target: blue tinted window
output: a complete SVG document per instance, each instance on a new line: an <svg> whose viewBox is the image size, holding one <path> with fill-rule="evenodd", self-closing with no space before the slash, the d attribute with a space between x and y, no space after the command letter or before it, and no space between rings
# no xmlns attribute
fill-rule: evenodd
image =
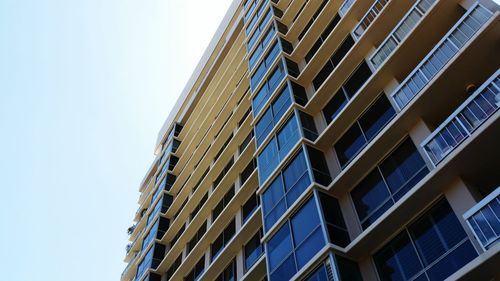
<svg viewBox="0 0 500 281"><path fill-rule="evenodd" d="M274 44L274 45L270 51L268 53L265 58L261 63L254 74L252 75L250 83L251 84L251 88L254 89L259 83L264 75L269 69L269 68L274 61L278 55L280 51L280 46L276 40Z"/></svg>
<svg viewBox="0 0 500 281"><path fill-rule="evenodd" d="M278 150L277 141L274 137L267 145L259 155L257 159L258 159L258 164L260 183L262 183L269 177L271 173L278 165L280 161L278 154Z"/></svg>
<svg viewBox="0 0 500 281"><path fill-rule="evenodd" d="M294 257L295 256L291 255L272 273L271 274L270 280L273 281L289 281L297 271L296 272L296 267Z"/></svg>
<svg viewBox="0 0 500 281"><path fill-rule="evenodd" d="M349 161L355 157L358 153L366 144L366 140L357 123L355 123L339 140L334 146L339 162L342 167L346 165Z"/></svg>
<svg viewBox="0 0 500 281"><path fill-rule="evenodd" d="M271 174L291 149L301 137L295 115L293 115L281 129L277 134L265 147L258 157L259 180L261 184L266 181Z"/></svg>
<svg viewBox="0 0 500 281"><path fill-rule="evenodd" d="M324 235L320 226L318 225L314 232L307 237L307 238L302 244L298 246L296 250L297 264L300 269L307 264L323 247L325 243Z"/></svg>
<svg viewBox="0 0 500 281"><path fill-rule="evenodd" d="M358 216L364 229L366 228L378 218L391 206L424 177L429 172L424 162L414 145L412 141L408 138L386 159L353 189L351 193Z"/></svg>
<svg viewBox="0 0 500 281"><path fill-rule="evenodd" d="M256 140L256 144L258 148L268 135L273 128L278 122L292 103L290 93L288 86L285 86L281 93L277 96L271 105L262 116L260 120L256 124L255 128Z"/></svg>
<svg viewBox="0 0 500 281"><path fill-rule="evenodd" d="M285 76L285 72L282 63L279 63L274 70L270 76L267 81L261 88L258 93L254 98L252 102L253 111L254 117L258 115L269 98L269 97L276 89L279 83Z"/></svg>
<svg viewBox="0 0 500 281"><path fill-rule="evenodd" d="M384 183L382 178L377 169L369 174L351 193L358 216L362 224L373 214L380 209L383 212L394 203L390 199L390 194ZM367 225L371 224L374 220L370 220Z"/></svg>
<svg viewBox="0 0 500 281"><path fill-rule="evenodd" d="M345 106L346 105L348 100L347 99L343 91L343 89L340 89L328 103L323 110L323 114L327 123L330 123L340 112Z"/></svg>
<svg viewBox="0 0 500 281"><path fill-rule="evenodd" d="M248 51L251 50L255 43L257 39L260 35L262 31L265 27L268 22L268 21L272 16L271 9L269 9L256 30L255 31L250 37L250 38L247 44L247 49Z"/></svg>
<svg viewBox="0 0 500 281"><path fill-rule="evenodd" d="M288 206L294 203L296 200L310 184L311 182L309 175L305 157L305 154L302 152L296 156L296 157L283 172L283 176L285 185L285 189L287 193L286 197Z"/></svg>
<svg viewBox="0 0 500 281"><path fill-rule="evenodd" d="M288 86L288 84L282 91L279 96L275 99L271 107L272 107L273 114L275 117L274 119L276 124L283 115L287 109L288 109L291 104L291 99L290 90Z"/></svg>
<svg viewBox="0 0 500 281"><path fill-rule="evenodd" d="M256 143L257 147L260 147L266 136L270 133L272 129L274 124L273 119L273 115L272 108L268 108L262 116L260 120L256 123L255 127Z"/></svg>
<svg viewBox="0 0 500 281"><path fill-rule="evenodd" d="M306 281L329 281L328 275L327 274L326 269L324 264L323 264L307 278Z"/></svg>
<svg viewBox="0 0 500 281"><path fill-rule="evenodd" d="M254 117L257 116L260 111L264 105L264 104L267 100L268 96L268 90L265 84L259 91L253 99L252 102L253 113Z"/></svg>
<svg viewBox="0 0 500 281"><path fill-rule="evenodd" d="M367 139L367 140L371 140L395 115L396 113L394 109L386 97L383 93L378 99L363 115L359 120L359 123Z"/></svg>
<svg viewBox="0 0 500 281"><path fill-rule="evenodd" d="M383 93L378 99L351 127L339 140L334 146L340 164L343 167L358 154L365 145L376 136L379 131L397 114Z"/></svg>
<svg viewBox="0 0 500 281"><path fill-rule="evenodd" d="M280 63L276 68L272 74L270 76L268 82L269 88L271 93L275 90L278 85L279 82L283 79L285 75L285 71L282 63Z"/></svg>
<svg viewBox="0 0 500 281"><path fill-rule="evenodd" d="M421 218L411 225L390 242L374 256L375 263L381 280L410 280L421 274L417 280L443 280L445 279L477 256L477 254L465 233L459 221L446 200L442 199ZM427 275L429 279L425 278Z"/></svg>
<svg viewBox="0 0 500 281"><path fill-rule="evenodd" d="M264 219L265 230L268 230L277 220L296 200L311 183L307 167L305 156L302 150L283 171L271 184L269 188L262 195Z"/></svg>
<svg viewBox="0 0 500 281"><path fill-rule="evenodd" d="M294 114L280 130L277 134L278 146L279 148L280 160L283 159L286 155L297 142L300 138L300 134L298 126L297 121Z"/></svg>
<svg viewBox="0 0 500 281"><path fill-rule="evenodd" d="M284 190L281 177L277 177L270 185L267 190L263 193L262 199L264 211L264 213L268 213L271 209L273 209L275 205L281 201L284 196Z"/></svg>
<svg viewBox="0 0 500 281"><path fill-rule="evenodd" d="M374 258L376 263L379 275L381 280L408 280L419 272L423 267L416 253L406 232L404 232L390 242L390 244L377 253Z"/></svg>
<svg viewBox="0 0 500 281"><path fill-rule="evenodd" d="M310 200L296 213L291 221L292 230L294 234L294 241L296 245L302 243L306 238L320 223L319 215L318 214L318 210L314 201Z"/></svg>
<svg viewBox="0 0 500 281"><path fill-rule="evenodd" d="M275 233L276 234L271 238L267 244L269 261L270 268L274 269L278 265L279 265L281 261L291 253L293 249L292 240L290 232L288 225L287 224Z"/></svg>
<svg viewBox="0 0 500 281"><path fill-rule="evenodd" d="M259 230L247 243L244 247L245 261L245 269L247 270L251 268L260 257L263 253L263 248L260 242L261 238L261 231Z"/></svg>
<svg viewBox="0 0 500 281"><path fill-rule="evenodd" d="M428 172L427 168L424 161L410 139L408 139L402 143L380 166L381 171L391 191L395 196L398 199L423 178Z"/></svg>
<svg viewBox="0 0 500 281"><path fill-rule="evenodd" d="M321 227L317 206L313 197L307 201L295 215L283 225L269 241L267 245L269 254L268 264L271 275L271 281L280 280L288 280L317 254L325 244L324 234Z"/></svg>

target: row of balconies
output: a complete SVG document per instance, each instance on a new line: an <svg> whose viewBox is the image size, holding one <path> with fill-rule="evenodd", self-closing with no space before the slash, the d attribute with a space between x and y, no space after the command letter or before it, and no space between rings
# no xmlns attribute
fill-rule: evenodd
<svg viewBox="0 0 500 281"><path fill-rule="evenodd" d="M482 5L476 3L467 12L452 28L411 74L394 90L392 95L394 102L401 110L431 82L441 69L445 69L448 63L453 60L454 56L468 46L469 42L479 30L483 29L487 22L491 22L492 13ZM497 112L499 101L498 88L494 91L490 89L497 84L487 82L466 101L449 119L425 140L422 144L431 162L435 165L468 137L482 124ZM396 39L400 42L404 40L411 30L432 6L435 2L426 0L415 3L389 36L380 46L370 60L373 66L378 67L386 60L397 47L397 43L392 44L389 49L384 49L384 57L379 58L376 65L373 58L376 54L380 54L390 40ZM375 19L389 1L375 1L361 22L354 28L353 35L359 40L362 34ZM499 232L485 231L490 234L481 234L484 241L496 241ZM491 230L500 227L497 221L490 219L488 226ZM353 1L347 0L343 7L343 15L347 12L349 6ZM263 102L265 106L258 106L265 109L274 95L273 93L268 93L268 102ZM408 19L415 15L418 13L417 22L412 22ZM418 72L421 78L417 81L411 76ZM489 82L498 81L496 72Z"/></svg>

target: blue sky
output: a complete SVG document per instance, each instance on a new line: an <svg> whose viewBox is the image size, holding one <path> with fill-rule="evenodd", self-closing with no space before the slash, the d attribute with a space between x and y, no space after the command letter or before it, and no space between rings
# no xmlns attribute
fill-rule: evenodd
<svg viewBox="0 0 500 281"><path fill-rule="evenodd" d="M0 220L0 269L2 280L23 281L40 280L61 281L118 280L125 265L122 261L127 241L126 229L130 225L137 207L138 185L153 159L153 152L156 135L230 4L229 0L54 0L1 0L0 5L0 129Z"/></svg>

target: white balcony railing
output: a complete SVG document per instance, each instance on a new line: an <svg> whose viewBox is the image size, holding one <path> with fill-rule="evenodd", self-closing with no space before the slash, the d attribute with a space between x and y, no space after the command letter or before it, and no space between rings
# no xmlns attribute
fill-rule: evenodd
<svg viewBox="0 0 500 281"><path fill-rule="evenodd" d="M397 88L393 93L392 97L400 109L404 108L437 74L468 42L483 25L488 21L492 14L488 9L476 2L476 4L468 10L466 14L461 18L410 74Z"/></svg>
<svg viewBox="0 0 500 281"><path fill-rule="evenodd" d="M500 187L497 187L496 190L482 200L463 215L464 218L485 251L494 246L499 241L500 235Z"/></svg>
<svg viewBox="0 0 500 281"><path fill-rule="evenodd" d="M441 161L459 145L466 139L482 124L500 108L500 68L456 110L427 138L420 144L435 167Z"/></svg>
<svg viewBox="0 0 500 281"><path fill-rule="evenodd" d="M355 1L356 0L345 0L343 4L341 5L339 9L339 13L343 16L345 15Z"/></svg>
<svg viewBox="0 0 500 281"><path fill-rule="evenodd" d="M369 60L375 68L378 68L392 53L403 40L412 32L414 28L421 20L427 12L433 5L437 0L418 0L412 7L401 20L377 49L374 53Z"/></svg>
<svg viewBox="0 0 500 281"><path fill-rule="evenodd" d="M358 24L353 30L353 35L354 35L356 39L360 38L363 33L376 18L381 11L382 11L385 6L390 0L376 0L372 5L365 15L363 17Z"/></svg>

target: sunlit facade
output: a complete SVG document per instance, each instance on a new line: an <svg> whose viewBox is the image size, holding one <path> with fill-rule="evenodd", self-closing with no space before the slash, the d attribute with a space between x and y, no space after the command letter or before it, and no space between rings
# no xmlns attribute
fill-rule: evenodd
<svg viewBox="0 0 500 281"><path fill-rule="evenodd" d="M500 277L500 148L500 7L492 0L305 0L235 0L159 134L153 162L140 186L139 205L130 234L121 281L214 280L325 280L329 281L394 280L494 280Z"/></svg>

